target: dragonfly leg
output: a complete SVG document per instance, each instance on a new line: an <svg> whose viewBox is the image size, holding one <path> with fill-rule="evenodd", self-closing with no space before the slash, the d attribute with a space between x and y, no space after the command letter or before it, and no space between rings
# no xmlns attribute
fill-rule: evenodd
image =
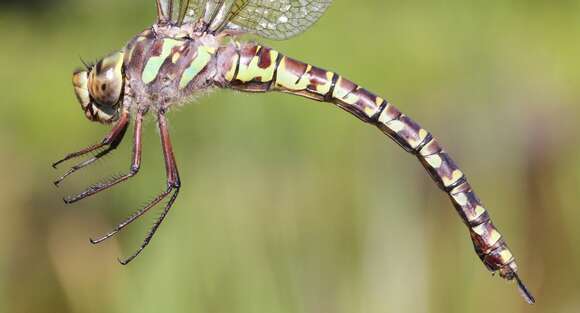
<svg viewBox="0 0 580 313"><path fill-rule="evenodd" d="M115 149L117 145L110 145L104 150L99 152L95 155L92 157L88 159L78 163L73 166L66 172L61 176L56 179L53 183L54 183L54 185L58 187L61 182L70 175L83 168L95 162Z"/></svg>
<svg viewBox="0 0 580 313"><path fill-rule="evenodd" d="M155 222L147 234L143 242L137 250L129 257L125 259L118 259L121 264L126 265L139 255L151 240L170 210L178 195L180 187L180 181L167 126L167 123L164 110L158 113L158 123L166 168L167 182L167 189L160 194L145 207L139 211L122 223L109 235L104 236L101 241L113 235L145 213L151 208L163 200L171 194L171 195L160 216Z"/></svg>
<svg viewBox="0 0 580 313"><path fill-rule="evenodd" d="M109 148L101 153L104 155L113 150L119 145L123 138L127 128L129 120L129 114L127 111L123 111L120 116L118 121L111 130L100 143L95 144L75 152L67 154L65 157L53 163L52 167L56 169L58 165L64 162L84 155L99 149L105 146L109 146ZM75 165L79 166L80 164ZM82 166L81 168L87 165ZM106 153L103 152L107 151Z"/></svg>
<svg viewBox="0 0 580 313"><path fill-rule="evenodd" d="M135 121L134 140L133 155L131 165L129 172L123 175L115 177L105 182L92 185L82 192L76 195L64 198L64 202L68 204L76 202L111 187L132 177L139 171L141 160L142 141L141 138L143 117L145 113L144 111L138 111ZM96 160L90 159L85 162L79 164L80 168L81 168L95 161ZM126 128L126 122L125 124L125 130ZM106 150L102 152L108 151Z"/></svg>

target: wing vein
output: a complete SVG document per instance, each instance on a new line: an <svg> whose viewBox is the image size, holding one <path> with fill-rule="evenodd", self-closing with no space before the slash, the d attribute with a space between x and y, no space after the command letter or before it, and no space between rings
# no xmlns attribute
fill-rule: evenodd
<svg viewBox="0 0 580 313"><path fill-rule="evenodd" d="M229 29L255 34L265 38L277 40L284 40L304 32L317 22L330 5L333 0L174 0L179 2L178 16L175 18L178 25L185 23L195 23L203 19L210 32L219 32Z"/></svg>

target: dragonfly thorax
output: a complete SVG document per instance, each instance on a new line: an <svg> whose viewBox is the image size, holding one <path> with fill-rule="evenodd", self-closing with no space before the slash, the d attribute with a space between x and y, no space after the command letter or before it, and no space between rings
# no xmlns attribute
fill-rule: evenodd
<svg viewBox="0 0 580 313"><path fill-rule="evenodd" d="M161 109L166 110L174 104L186 102L201 92L211 89L214 85L214 81L217 71L217 53L220 47L220 40L212 35L206 34L199 36L192 34L183 37L175 31L180 29L170 25L158 26L146 30L134 38L123 48L125 69L124 73L126 94L123 106L133 109L137 107L150 109L154 111Z"/></svg>
<svg viewBox="0 0 580 313"><path fill-rule="evenodd" d="M92 66L84 70L78 70L73 73L73 84L77 98L87 118L92 121L96 121L107 124L117 119L118 111L123 93L124 83L123 62L124 56L124 52L116 52L107 56Z"/></svg>

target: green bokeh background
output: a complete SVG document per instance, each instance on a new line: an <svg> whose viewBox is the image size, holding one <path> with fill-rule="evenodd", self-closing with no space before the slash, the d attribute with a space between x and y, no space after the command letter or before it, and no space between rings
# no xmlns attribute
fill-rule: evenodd
<svg viewBox="0 0 580 313"><path fill-rule="evenodd" d="M99 246L89 245L87 238L108 231L164 187L164 167L157 134L152 118L145 125L143 171L128 183L68 207L60 199L106 177L129 169L130 140L111 156L56 188L50 182L67 167L54 171L49 164L66 153L101 139L108 128L87 121L75 101L70 81L72 70L80 65L79 56L92 60L120 47L154 20L153 1L140 0L68 1L34 8L0 6L0 161L2 165L0 191L0 312L189 312L242 313L269 312L580 312L580 150L579 146L580 120L580 1L495 0L485 1L358 1L336 0L317 25L293 40L266 43L291 56L343 74L393 102L437 136L464 169L516 256L522 275L538 299L536 306L527 306L516 292L515 286L489 274L474 253L466 231L445 195L439 191L417 161L377 131L330 105L281 94L251 95L221 90L169 113L172 137L183 184L179 200L147 250L126 268L116 263L116 257L130 255L160 212L154 211L115 238Z"/></svg>

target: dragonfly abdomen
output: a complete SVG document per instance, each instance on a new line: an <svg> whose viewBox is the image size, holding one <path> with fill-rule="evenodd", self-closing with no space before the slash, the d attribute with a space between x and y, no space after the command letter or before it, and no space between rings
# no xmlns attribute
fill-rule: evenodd
<svg viewBox="0 0 580 313"><path fill-rule="evenodd" d="M515 260L506 243L491 221L489 215L474 192L463 173L449 155L432 135L409 117L401 112L389 102L336 73L287 57L276 51L260 45L250 43L235 45L235 52L230 45L219 58L226 86L240 91L255 92L279 91L298 95L320 101L332 103L356 116L363 121L374 125L408 152L416 156L438 186L447 193L458 213L468 228L477 254L488 269L493 272L499 271L501 277L510 280L516 278L517 267ZM533 301L530 295L526 300ZM521 289L525 290L524 286L519 284Z"/></svg>

